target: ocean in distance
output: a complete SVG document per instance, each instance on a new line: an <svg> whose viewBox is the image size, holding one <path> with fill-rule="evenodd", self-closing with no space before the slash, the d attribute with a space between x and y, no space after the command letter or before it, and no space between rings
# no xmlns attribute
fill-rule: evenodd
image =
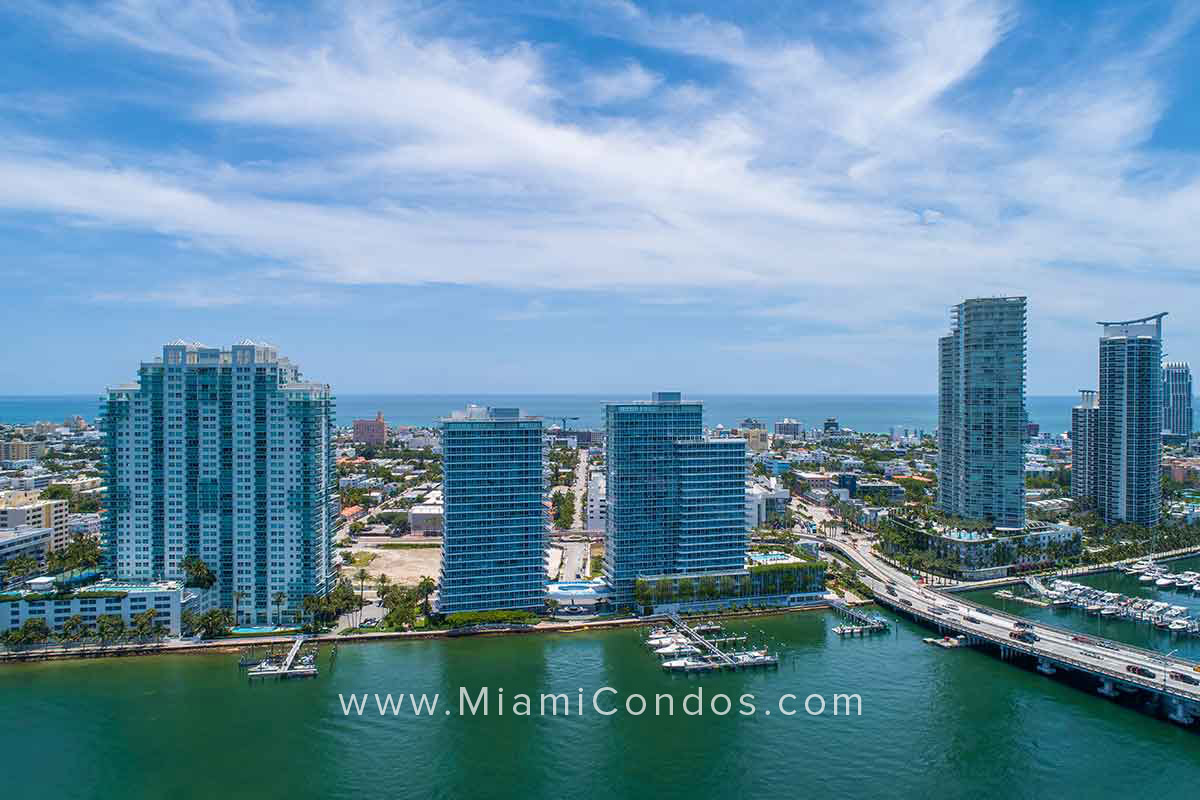
<svg viewBox="0 0 1200 800"><path fill-rule="evenodd" d="M937 426L937 395L798 394L704 394L684 393L684 398L704 401L706 425L734 427L747 417L759 418L769 425L782 418L798 419L810 428L818 426L828 417L836 417L841 425L863 432L888 433L893 427L932 432ZM602 408L604 403L648 399L649 392L642 394L337 394L337 424L348 425L356 418L372 418L380 411L391 425L431 426L444 416L471 403L495 406L516 406L551 423L565 417L569 426L599 428L603 426ZM77 414L91 421L98 415L99 395L23 396L0 396L0 423L23 424L44 420L58 422ZM1060 433L1070 428L1071 407L1078 401L1075 395L1065 396L1029 396L1026 403L1030 421L1038 423L1044 432Z"/></svg>

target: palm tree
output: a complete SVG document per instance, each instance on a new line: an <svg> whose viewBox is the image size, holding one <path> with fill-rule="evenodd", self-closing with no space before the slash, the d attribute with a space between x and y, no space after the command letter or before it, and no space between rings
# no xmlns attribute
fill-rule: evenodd
<svg viewBox="0 0 1200 800"><path fill-rule="evenodd" d="M75 643L79 642L83 635L85 630L85 626L81 616L77 614L67 619L63 624L62 629L62 636L63 640Z"/></svg>
<svg viewBox="0 0 1200 800"><path fill-rule="evenodd" d="M361 566L355 574L355 578L360 581L360 600L359 607L356 612L356 619L355 628L361 620L361 610L363 602L363 595L365 587L365 583L370 577L368 571Z"/></svg>
<svg viewBox="0 0 1200 800"><path fill-rule="evenodd" d="M276 591L272 598L275 605L278 625L282 626L282 607L287 598L286 592L281 591Z"/></svg>
<svg viewBox="0 0 1200 800"><path fill-rule="evenodd" d="M234 591L232 595L234 606L234 614L235 624L240 624L240 617L238 612L239 602L246 597L245 592L239 591Z"/></svg>
<svg viewBox="0 0 1200 800"><path fill-rule="evenodd" d="M417 587L417 592L422 596L425 615L429 617L430 611L429 597L438 588L436 583L430 576L422 576L419 581Z"/></svg>
<svg viewBox="0 0 1200 800"><path fill-rule="evenodd" d="M307 617L315 620L321 609L321 598L311 594L304 596L301 604L302 614Z"/></svg>
<svg viewBox="0 0 1200 800"><path fill-rule="evenodd" d="M382 600L387 593L390 583L390 578L385 574L379 574L376 579L376 589L378 598Z"/></svg>
<svg viewBox="0 0 1200 800"><path fill-rule="evenodd" d="M559 600L551 598L546 603L550 611L550 614L553 619L556 613L559 606Z"/></svg>

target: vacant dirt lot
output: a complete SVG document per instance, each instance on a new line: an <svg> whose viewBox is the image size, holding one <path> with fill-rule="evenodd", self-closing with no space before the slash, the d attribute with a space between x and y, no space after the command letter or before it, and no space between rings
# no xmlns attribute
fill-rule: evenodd
<svg viewBox="0 0 1200 800"><path fill-rule="evenodd" d="M440 568L441 547L420 548L386 549L379 547L355 547L352 552L357 556L361 554L372 554L376 557L365 567L373 579L381 574L386 574L392 582L407 585L415 585L423 575L437 580ZM351 576L357 571L357 567L343 567L343 574Z"/></svg>

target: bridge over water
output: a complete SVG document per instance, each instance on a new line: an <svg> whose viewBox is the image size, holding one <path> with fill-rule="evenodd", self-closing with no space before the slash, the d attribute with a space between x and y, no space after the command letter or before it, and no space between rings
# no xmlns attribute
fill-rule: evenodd
<svg viewBox="0 0 1200 800"><path fill-rule="evenodd" d="M1075 673L1095 679L1097 692L1109 697L1142 692L1156 699L1167 717L1182 724L1194 724L1200 717L1200 663L1059 627L1029 620L966 601L961 597L918 585L907 575L885 563L860 547L832 540L827 543L865 569L872 576L865 579L879 603L940 630L964 636L970 644L997 650L1003 659L1031 659L1042 674Z"/></svg>

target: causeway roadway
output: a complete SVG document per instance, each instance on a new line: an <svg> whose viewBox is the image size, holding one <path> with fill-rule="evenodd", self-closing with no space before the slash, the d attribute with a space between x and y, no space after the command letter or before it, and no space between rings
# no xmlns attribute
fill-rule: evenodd
<svg viewBox="0 0 1200 800"><path fill-rule="evenodd" d="M961 596L949 594L917 583L910 576L874 556L868 543L849 543L830 539L825 543L865 569L869 576L863 580L872 589L877 602L942 630L967 637L971 644L989 644L998 648L1005 659L1020 654L1036 660L1038 670L1048 675L1062 670L1086 673L1099 680L1098 692L1109 696L1141 690L1159 696L1170 719L1187 725L1200 718L1200 663L1051 625L1032 621L966 601Z"/></svg>

